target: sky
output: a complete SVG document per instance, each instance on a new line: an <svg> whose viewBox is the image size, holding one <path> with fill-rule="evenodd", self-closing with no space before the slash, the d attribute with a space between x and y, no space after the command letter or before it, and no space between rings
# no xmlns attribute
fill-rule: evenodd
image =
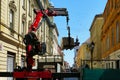
<svg viewBox="0 0 120 80"><path fill-rule="evenodd" d="M107 1L108 0L49 0L55 8L66 8L68 12L70 20L69 21L70 31L71 37L74 38L75 41L76 37L78 37L80 44L80 45L86 41L90 36L90 34L89 30L93 21L94 17L98 14L102 14L104 11ZM68 35L67 27L66 18L65 16L58 16L54 18L54 22L56 23L58 29L59 35L58 39L59 45L62 38L63 37L67 37ZM64 58L64 60L68 62L70 65L71 66L72 66L74 62L73 57L74 59L74 50L65 50L63 51L65 55Z"/></svg>

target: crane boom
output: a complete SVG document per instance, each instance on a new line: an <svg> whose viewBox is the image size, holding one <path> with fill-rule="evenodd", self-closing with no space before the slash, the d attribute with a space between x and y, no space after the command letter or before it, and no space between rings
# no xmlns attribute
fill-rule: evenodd
<svg viewBox="0 0 120 80"><path fill-rule="evenodd" d="M35 73L37 75L34 77L41 77L39 76L38 76L38 72L31 73L32 71L32 66L34 62L33 56L37 55L41 55L45 54L46 50L46 46L45 42L41 43L39 41L35 33L37 30L38 29L39 29L41 22L42 24L42 19L46 20L47 19L49 18L47 17L54 16L66 16L68 20L68 13L66 9L64 8L48 8L47 10L43 10L42 8L42 10L38 10L34 9L34 13L36 14L36 17L35 17L33 22L30 27L27 34L25 35L24 40L23 40L26 46L26 59L27 67L27 71L29 71L29 73L27 72L28 73L26 76L22 75L24 76L19 76L21 73L26 74L26 70L25 72L19 72L15 71L14 73L14 77L19 78L27 77L31 76L29 74L31 74L32 78ZM49 72L48 73L44 73L44 74L48 74L51 75ZM44 77L43 75L42 77ZM48 77L50 77L49 75Z"/></svg>

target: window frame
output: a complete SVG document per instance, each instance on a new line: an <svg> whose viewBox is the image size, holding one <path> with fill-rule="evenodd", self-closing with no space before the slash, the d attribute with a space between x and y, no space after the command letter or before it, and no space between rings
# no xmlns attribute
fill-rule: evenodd
<svg viewBox="0 0 120 80"><path fill-rule="evenodd" d="M25 25L25 21L22 20L21 32L22 35L25 35L25 30L26 32Z"/></svg>
<svg viewBox="0 0 120 80"><path fill-rule="evenodd" d="M9 15L9 25L10 33L13 37L14 33L14 18L15 12L11 9L10 8Z"/></svg>
<svg viewBox="0 0 120 80"><path fill-rule="evenodd" d="M119 43L120 41L120 31L119 22L117 20L116 25L116 43Z"/></svg>
<svg viewBox="0 0 120 80"><path fill-rule="evenodd" d="M115 43L114 40L114 28L111 28L111 44L113 47Z"/></svg>
<svg viewBox="0 0 120 80"><path fill-rule="evenodd" d="M27 0L21 0L22 2L21 1L22 7L24 10L25 8L25 1Z"/></svg>
<svg viewBox="0 0 120 80"><path fill-rule="evenodd" d="M10 10L9 19L9 27L12 29L14 29L14 12L11 8ZM12 27L11 25L12 23Z"/></svg>

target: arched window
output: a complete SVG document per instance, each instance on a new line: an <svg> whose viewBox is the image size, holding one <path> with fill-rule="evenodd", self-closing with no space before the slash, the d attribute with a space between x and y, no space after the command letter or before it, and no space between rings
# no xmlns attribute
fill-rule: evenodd
<svg viewBox="0 0 120 80"><path fill-rule="evenodd" d="M111 31L111 41L113 47L114 45L114 28L112 28Z"/></svg>
<svg viewBox="0 0 120 80"><path fill-rule="evenodd" d="M22 18L21 31L21 35L25 35L26 31L26 25L25 27L26 23L26 15L24 14L23 13Z"/></svg>
<svg viewBox="0 0 120 80"><path fill-rule="evenodd" d="M120 42L120 28L118 20L116 23L116 43Z"/></svg>
<svg viewBox="0 0 120 80"><path fill-rule="evenodd" d="M11 32L12 32L14 28L14 12L11 8L10 10L9 19L9 25ZM11 33L11 34L12 34L13 33Z"/></svg>
<svg viewBox="0 0 120 80"><path fill-rule="evenodd" d="M28 13L31 18L32 13L31 12L31 0L28 0Z"/></svg>
<svg viewBox="0 0 120 80"><path fill-rule="evenodd" d="M21 32L22 35L25 35L25 21L22 21Z"/></svg>
<svg viewBox="0 0 120 80"><path fill-rule="evenodd" d="M15 2L14 1L10 1L9 4L9 26L11 33L12 36L14 32L14 27L15 27L14 23L15 23L14 19L15 13L17 10L15 3L14 5Z"/></svg>
<svg viewBox="0 0 120 80"><path fill-rule="evenodd" d="M21 0L22 2L22 8L25 9L25 1L27 0Z"/></svg>

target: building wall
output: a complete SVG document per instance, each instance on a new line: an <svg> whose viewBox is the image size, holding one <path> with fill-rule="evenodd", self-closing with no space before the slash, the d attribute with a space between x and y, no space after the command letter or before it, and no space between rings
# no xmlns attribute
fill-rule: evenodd
<svg viewBox="0 0 120 80"><path fill-rule="evenodd" d="M19 43L18 38L17 34L18 36L18 28L17 30L18 26L15 25L18 25L18 19L17 21L18 17L18 14L19 10L18 9L20 8L16 7L18 4L19 7L18 1L17 0L15 4L14 2L14 6L15 6L13 9L12 7L12 6L6 6L11 4L13 4L7 1L4 1L2 0L1 5L1 20L0 33L1 31L0 35L1 39L0 37L1 40L0 41L2 45L2 49L3 48L1 52L1 57L0 55L1 59L0 57L2 63L0 67L1 67L0 70L5 71L7 71L7 66L6 68L7 64L7 55L8 51L14 53L14 54L18 53L18 50L20 50L18 46L20 45L18 45ZM13 32L10 30L9 21L9 15L10 7L12 8L14 12L14 18L15 16L14 21L14 28ZM11 33L13 33L13 34L12 36Z"/></svg>
<svg viewBox="0 0 120 80"><path fill-rule="evenodd" d="M58 43L58 37L59 35L58 30L56 25L55 23L55 28L53 30L53 45L52 43L53 49L53 55L58 55L62 60L62 64L63 62L63 54L61 48ZM57 63L56 67L57 65L57 67L56 71L57 70L56 72L61 72L62 71L62 67L63 65L59 63Z"/></svg>
<svg viewBox="0 0 120 80"><path fill-rule="evenodd" d="M13 0L15 1L11 0L0 0L0 72L4 71L6 71L4 72L9 71L8 68L8 57L10 57L12 55L14 59L12 68L16 67L16 65L21 66L23 65L22 58L23 60L23 56L26 56L25 51L26 53L25 49L25 46L23 42L23 38L26 33L28 32L28 28L29 28L34 19L35 15L33 11L34 7L35 9L39 9L38 3L34 0ZM47 40L46 36L49 35L48 31L46 31L50 29L48 29L48 25L45 21L36 33L37 35L39 40L43 42L47 42L48 38ZM10 27L10 10L14 11L13 12L13 28ZM37 65L37 60L38 56L34 56L36 64L35 62L36 65ZM48 2L44 3L44 5L45 7L49 5L45 5L49 3ZM5 80L7 80L7 78L0 78L0 79ZM23 25L22 21L23 23L24 21L24 27ZM24 3L24 6L21 4ZM35 66L36 69L37 66ZM47 28L45 28L46 26ZM24 33L23 31L24 29ZM23 1L25 2L22 2Z"/></svg>
<svg viewBox="0 0 120 80"><path fill-rule="evenodd" d="M53 55L60 55L58 51L58 31L56 25L55 28L53 30L53 47L54 45L53 50Z"/></svg>
<svg viewBox="0 0 120 80"><path fill-rule="evenodd" d="M77 52L76 56L75 60L76 58L76 64L78 69L82 64L80 63L82 63L81 60L82 59L83 59L82 51L83 53L81 46L80 46L78 50L78 54Z"/></svg>
<svg viewBox="0 0 120 80"><path fill-rule="evenodd" d="M44 23L42 25L45 27L41 27L42 32L43 36L41 37L42 41L42 42L46 42L47 49L47 53L45 54L49 55L53 55L53 52L55 51L53 51L55 47L56 46L53 46L54 41L53 43L54 39L53 40L54 36L55 33L53 33L54 29L53 27L52 29L52 27L48 25L47 21L44 21ZM52 6L49 2L49 0L43 0L42 3L44 9L48 9L47 8ZM54 24L53 19L53 17L49 17L51 24ZM57 38L56 36L55 38Z"/></svg>
<svg viewBox="0 0 120 80"><path fill-rule="evenodd" d="M108 0L108 1L105 8L103 15L103 16L105 20L105 21L102 28L102 39L101 37L102 43L102 58L105 59L113 59L117 60L115 59L120 59L119 57L120 53L119 55L120 51L119 53L120 49L120 36L119 38L120 34L120 26L119 28L120 24L120 13L119 15L120 11L120 0ZM115 66L116 64L116 62L114 61L112 62L108 62L111 63L107 66L110 67L110 65Z"/></svg>
<svg viewBox="0 0 120 80"><path fill-rule="evenodd" d="M77 63L76 65L77 59L76 60L77 56L78 50L80 46L78 45L79 46L75 46L74 49L74 62L73 67L77 68Z"/></svg>
<svg viewBox="0 0 120 80"><path fill-rule="evenodd" d="M95 16L91 26L90 28L91 42L92 40L95 44L95 46L92 54L93 54L93 63L94 67L100 67L99 62L94 63L96 62L94 60L100 60L101 58L101 32L104 20L102 14L99 14ZM94 66L94 64L95 64L95 65Z"/></svg>
<svg viewBox="0 0 120 80"><path fill-rule="evenodd" d="M75 57L76 61L77 68L81 68L82 67L86 64L89 64L90 58L90 52L88 48L88 44L90 43L89 39L86 41L80 46L76 55L76 59ZM88 61L87 62L87 60L88 60Z"/></svg>

